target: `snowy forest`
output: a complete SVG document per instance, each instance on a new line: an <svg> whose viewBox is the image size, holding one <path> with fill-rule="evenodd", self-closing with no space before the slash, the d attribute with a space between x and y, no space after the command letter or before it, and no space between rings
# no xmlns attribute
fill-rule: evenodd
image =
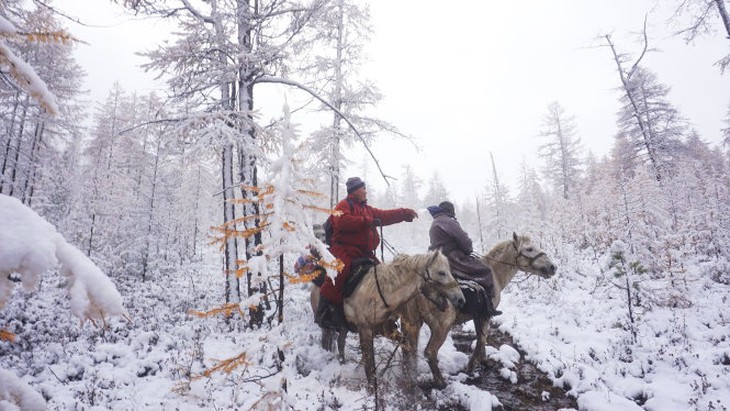
<svg viewBox="0 0 730 411"><path fill-rule="evenodd" d="M294 274L294 261L309 247L318 247L332 268L337 264L313 231L345 193L346 170L358 162L353 150L365 150L373 178L388 180L385 190L370 190L369 203L378 208L410 207L420 212L418 221L385 228L383 258L426 252L431 218L424 208L454 196L439 174L419 175L404 161L397 179L385 175L372 144L408 137L398 124L371 115L382 98L375 79L362 78L359 71L371 26L367 2L355 0L115 0L107 6L172 23L178 28L171 40L145 51L145 70L162 78L167 93L139 94L118 84L93 106L84 100L83 69L74 57L73 19L48 0L5 0L0 11L0 269L0 409L124 409L358 410L365 409L532 409L506 406L501 396L476 386L463 369L468 357L450 337L438 357L449 381L443 391L428 385L429 372L419 349L419 375L402 378L395 341L377 339L379 387L368 392L355 333L349 335L346 364L321 347L309 304L309 279ZM609 154L598 156L583 147L573 116L558 100L545 107L537 145L540 164L523 164L517 187L507 186L495 160L478 165L489 178L468 202L456 203L457 215L480 255L515 233L529 235L559 267L554 279L521 276L502 293L502 316L493 318L491 328L512 336L516 346L488 346L487 353L507 383L520 384L514 363L531 362L574 402L570 407L554 406L543 392L543 409L618 410L726 410L730 408L730 245L730 92L721 143L709 143L669 98L671 85L643 64L651 40L645 32L638 44L620 44L608 32L599 39L612 63L621 110L613 115L618 128ZM55 231L97 266L121 296L124 313L111 311L91 322L79 316L72 290L77 279L53 264L36 282L25 278L32 254L13 241ZM693 23L677 34L690 43L704 36L730 37L730 17L725 0L676 0L675 9ZM305 98L280 107L260 107L256 98L266 87L284 87ZM53 226L22 226L2 219L33 212ZM728 77L730 41L726 57L707 62ZM270 121L260 111L278 112Z"/></svg>

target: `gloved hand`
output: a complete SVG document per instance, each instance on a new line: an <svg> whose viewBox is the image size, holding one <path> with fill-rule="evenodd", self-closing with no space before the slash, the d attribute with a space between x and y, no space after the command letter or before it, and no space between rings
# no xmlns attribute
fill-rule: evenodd
<svg viewBox="0 0 730 411"><path fill-rule="evenodd" d="M377 226L382 226L382 221L380 219L376 218L375 217L372 221L373 226L379 227Z"/></svg>
<svg viewBox="0 0 730 411"><path fill-rule="evenodd" d="M405 209L406 216L405 219L406 222L411 222L416 218L418 218L418 214L415 210L411 209Z"/></svg>

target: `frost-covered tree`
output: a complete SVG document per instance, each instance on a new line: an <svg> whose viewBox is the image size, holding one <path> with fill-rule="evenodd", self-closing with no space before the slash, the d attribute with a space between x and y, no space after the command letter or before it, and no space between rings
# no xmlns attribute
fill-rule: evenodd
<svg viewBox="0 0 730 411"><path fill-rule="evenodd" d="M484 232L485 241L489 244L508 237L513 231L513 208L508 187L501 182L493 156L489 153L492 163L492 172L491 176L488 180L484 191L481 198L478 200L483 207L480 206L481 220L482 228L479 229Z"/></svg>
<svg viewBox="0 0 730 411"><path fill-rule="evenodd" d="M0 126L5 130L0 136L0 192L19 198L26 204L43 207L51 214L54 221L58 220L63 213L47 199L63 197L63 188L50 181L56 176L68 174L64 164L59 160L64 146L73 138L78 138L80 111L78 104L75 100L81 92L81 71L73 58L68 36L50 11L43 7L31 9L24 2L10 1L0 11L0 76L3 80L0 84ZM22 25L23 30L17 30L11 20Z"/></svg>
<svg viewBox="0 0 730 411"><path fill-rule="evenodd" d="M630 56L617 52L609 34L605 38L612 52L621 83L621 108L618 115L618 122L619 128L633 144L636 151L642 153L644 160L648 162L657 181L661 181L663 177L672 172L673 161L678 153L679 141L687 127L685 120L667 98L670 89L658 81L653 73L639 65L648 48L648 41L644 29L644 48L641 54L629 68L624 67Z"/></svg>
<svg viewBox="0 0 730 411"><path fill-rule="evenodd" d="M693 132L684 144L685 148L677 176L672 181L673 189L665 194L672 199L670 210L673 222L672 235L674 249L684 253L675 257L676 261L682 259L687 255L702 255L710 257L718 257L727 253L728 249L724 246L726 236L730 234L728 220L726 216L728 199L728 183L727 165L720 150L713 150Z"/></svg>
<svg viewBox="0 0 730 411"><path fill-rule="evenodd" d="M517 232L529 232L533 235L539 236L546 231L547 227L548 207L546 194L540 183L538 175L536 170L523 161L521 165L520 176L518 183L518 189L516 199L516 206L521 217L518 220L520 225L514 228Z"/></svg>
<svg viewBox="0 0 730 411"><path fill-rule="evenodd" d="M418 176L416 174L410 165L403 165L402 168L403 171L401 179L400 190L400 203L408 207L414 207L416 208L420 206L422 202L419 193L423 183L422 179Z"/></svg>
<svg viewBox="0 0 730 411"><path fill-rule="evenodd" d="M374 106L383 98L375 84L362 76L362 67L365 62L364 48L372 32L368 4L360 0L332 0L323 3L313 22L311 37L304 36L305 40L296 44L294 56L300 63L300 73L302 80L327 102L320 105L318 111L328 112L332 120L313 133L306 146L311 152L312 166L330 175L330 206L333 207L339 201L340 177L341 170L352 161L345 157L343 149L361 143L369 145L379 132L383 131L400 136L404 135L386 121L366 115L366 111Z"/></svg>
<svg viewBox="0 0 730 411"><path fill-rule="evenodd" d="M568 199L577 183L580 171L580 163L579 159L580 141L576 134L575 118L566 113L565 109L557 102L553 102L548 105L548 112L543 121L542 129L539 134L545 141L539 147L540 156L544 161L543 173L561 193L564 199Z"/></svg>
<svg viewBox="0 0 730 411"><path fill-rule="evenodd" d="M691 20L689 24L679 30L676 34L682 35L687 43L691 43L701 36L713 34L718 31L725 37L730 39L730 15L728 12L728 2L725 0L676 0L678 5L676 9L675 15L689 15ZM729 64L730 66L730 54L727 54L715 63L723 73Z"/></svg>
<svg viewBox="0 0 730 411"><path fill-rule="evenodd" d="M289 1L255 2L248 0L214 0L204 3L193 3L182 0L171 2L138 2L131 5L143 11L174 18L181 29L174 40L146 54L151 59L145 68L163 73L172 73L168 80L174 98L191 109L185 114L183 125L197 141L198 145L219 152L221 161L221 187L224 222L235 228L236 212L233 202L236 184L242 185L241 196L245 199L249 195L246 187L258 187L258 163L262 157L259 127L254 120L254 85L286 71L287 51L303 30L307 28L320 5L318 1L305 5ZM226 301L240 301L240 292L237 277L231 274L237 271L238 243L232 235L224 246L224 268L227 273ZM259 214L256 201L243 202L241 225L253 228L257 223L256 218L244 218ZM246 260L257 254L256 248L261 242L260 234L244 241ZM248 289L249 294L257 291L251 285L249 276Z"/></svg>
<svg viewBox="0 0 730 411"><path fill-rule="evenodd" d="M19 56L17 48L26 46L32 43L36 45L36 50L47 47L54 47L62 43L68 43L73 39L63 30L58 28L57 22L53 18L51 11L43 5L34 9L27 2L20 0L6 0L0 10L0 77L3 81L3 88L9 86L11 94L18 91L23 91L36 101L43 110L52 115L58 114L59 109L58 102L46 83L34 68L34 64L26 60L27 51L21 51ZM7 89L1 92L6 94Z"/></svg>
<svg viewBox="0 0 730 411"><path fill-rule="evenodd" d="M278 283L277 307L279 323L283 322L283 295L286 281L284 262L284 255L297 255L310 246L321 258L322 265L333 264L335 259L329 252L327 247L315 236L313 228L327 211L316 205L319 195L314 188L316 179L306 174L302 167L304 163L301 155L295 150L297 137L296 126L291 123L289 107L285 105L283 122L278 126L282 141L282 149L281 156L272 162L268 179L271 189L270 194L260 195L265 213L261 219L261 225L266 227L262 243L262 256L256 257L260 264L250 263L249 267L257 271L252 273L258 282L266 281L272 277L263 267L268 267L267 261L276 261L278 268L275 279ZM330 269L331 274L336 272Z"/></svg>
<svg viewBox="0 0 730 411"><path fill-rule="evenodd" d="M450 194L437 170L432 175L427 184L428 186L423 202L425 206L436 205L442 201L450 198Z"/></svg>
<svg viewBox="0 0 730 411"><path fill-rule="evenodd" d="M726 127L722 129L723 145L728 146L726 147L730 148L730 107L727 112L726 116L724 120Z"/></svg>
<svg viewBox="0 0 730 411"><path fill-rule="evenodd" d="M89 176L83 182L80 194L84 199L75 204L79 209L71 211L72 217L76 219L74 226L83 231L79 236L80 246L88 256L107 261L108 266L102 267L107 271L113 267L119 268L124 266L120 261L110 260L107 258L118 257L117 250L113 251L124 237L119 235L125 217L119 218L119 209L126 210L131 208L129 195L132 191L129 181L119 176L117 166L120 162L119 154L123 147L119 145L120 131L130 126L124 119L129 98L119 84L115 84L104 103L99 106L95 114L89 143L84 149L83 156L89 160L83 163L84 175Z"/></svg>

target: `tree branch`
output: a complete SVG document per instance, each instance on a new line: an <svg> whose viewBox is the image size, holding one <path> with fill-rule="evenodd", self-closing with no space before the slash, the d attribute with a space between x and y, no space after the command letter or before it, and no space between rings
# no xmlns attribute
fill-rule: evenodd
<svg viewBox="0 0 730 411"><path fill-rule="evenodd" d="M289 85L300 89L308 93L331 109L341 117L349 126L361 141L375 163L377 168L389 188L390 186L388 178L393 178L386 175L383 171L377 159L360 133L351 121L343 113L322 97L308 87L293 80L277 77L263 76L254 80L253 84L262 83L271 83Z"/></svg>

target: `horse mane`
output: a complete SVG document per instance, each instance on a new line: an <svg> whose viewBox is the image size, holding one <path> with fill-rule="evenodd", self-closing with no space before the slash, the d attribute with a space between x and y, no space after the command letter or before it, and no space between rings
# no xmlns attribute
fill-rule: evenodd
<svg viewBox="0 0 730 411"><path fill-rule="evenodd" d="M513 239L508 240L504 240L499 242L490 249L487 253L487 258L494 259L503 254L508 247L512 247ZM531 241L530 237L526 235L518 235L518 242L522 243Z"/></svg>
<svg viewBox="0 0 730 411"><path fill-rule="evenodd" d="M394 259L388 264L395 269L412 269L419 266L424 265L427 259L431 257L431 254L417 254L411 255L403 254L399 254L394 257Z"/></svg>
<svg viewBox="0 0 730 411"><path fill-rule="evenodd" d="M381 285L388 288L392 287L396 287L405 279L402 274L405 272L412 272L417 273L419 267L425 266L428 261L432 256L431 252L426 254L416 254L412 255L402 254L398 254L391 262L379 264L372 269L377 269L378 274L383 276L380 277Z"/></svg>

